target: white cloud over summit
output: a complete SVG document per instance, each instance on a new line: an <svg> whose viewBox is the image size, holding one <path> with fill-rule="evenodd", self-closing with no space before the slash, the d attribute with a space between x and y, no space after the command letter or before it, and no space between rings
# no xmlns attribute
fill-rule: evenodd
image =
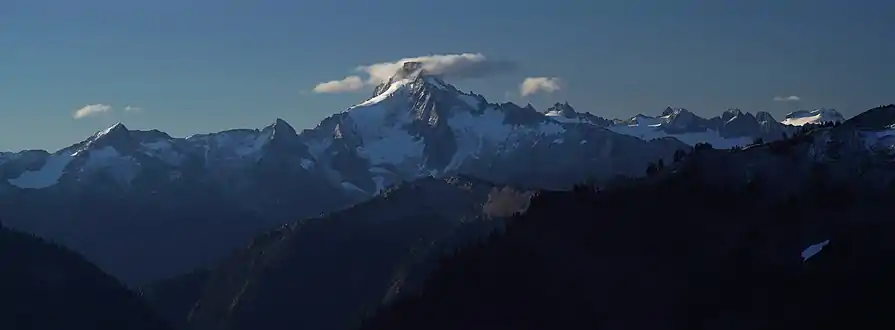
<svg viewBox="0 0 895 330"><path fill-rule="evenodd" d="M554 77L527 77L520 85L520 92L521 96L527 96L533 94L540 93L538 92L551 93L560 90L561 79Z"/></svg>
<svg viewBox="0 0 895 330"><path fill-rule="evenodd" d="M100 114L109 112L113 110L112 105L102 104L89 104L91 105L86 105L76 110L73 114L73 119L79 119Z"/></svg>
<svg viewBox="0 0 895 330"><path fill-rule="evenodd" d="M478 78L516 70L516 64L510 61L490 59L480 53L463 53L461 54L448 54L403 58L398 60L359 66L354 71L366 73L367 78L365 79L358 75L352 75L339 80L334 80L317 84L312 91L316 93L340 93L360 90L368 86L374 86L385 82L407 62L420 62L427 73L441 75L447 78Z"/></svg>
<svg viewBox="0 0 895 330"><path fill-rule="evenodd" d="M320 83L314 87L313 91L316 93L340 93L361 90L365 85L360 76L349 76L340 80L336 80Z"/></svg>
<svg viewBox="0 0 895 330"><path fill-rule="evenodd" d="M772 100L779 102L793 102L800 101L800 97L798 96L793 95L789 96L775 96Z"/></svg>
<svg viewBox="0 0 895 330"><path fill-rule="evenodd" d="M84 118L98 115L106 113L110 113L116 111L112 105L106 104L92 104L86 105L76 110L75 111L72 116L75 119L80 119ZM144 109L134 106L128 105L123 108L123 112L131 113L135 113L140 112Z"/></svg>

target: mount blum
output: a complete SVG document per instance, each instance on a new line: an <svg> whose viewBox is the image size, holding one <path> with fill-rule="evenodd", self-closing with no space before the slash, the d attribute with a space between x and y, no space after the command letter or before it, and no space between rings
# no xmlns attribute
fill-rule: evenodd
<svg viewBox="0 0 895 330"><path fill-rule="evenodd" d="M9 225L56 240L81 252L109 272L133 283L175 274L215 261L256 233L299 218L335 211L373 196L396 184L428 176L468 175L493 182L538 188L563 188L588 179L601 179L618 175L640 175L648 163L663 158L669 161L674 152L704 141L722 148L748 144L756 138L777 139L790 129L763 112L755 116L733 109L711 119L700 118L685 109L667 109L659 117L636 116L630 120L608 120L576 111L567 104L558 104L544 112L510 103L492 104L480 95L464 92L421 70L418 63L408 63L387 82L377 87L371 99L324 119L317 127L299 133L282 119L262 129L238 129L177 139L157 130L135 131L118 124L57 152L34 150L0 154L0 216ZM211 225L219 235L196 241Z"/></svg>

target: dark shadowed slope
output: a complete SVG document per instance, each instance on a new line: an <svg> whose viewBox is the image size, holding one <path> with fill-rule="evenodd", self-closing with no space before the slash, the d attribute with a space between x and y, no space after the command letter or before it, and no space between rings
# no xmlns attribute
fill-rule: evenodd
<svg viewBox="0 0 895 330"><path fill-rule="evenodd" d="M63 247L46 242L36 237L0 226L0 329L23 330L89 329L94 330L170 330L139 297L125 288L114 278L102 272L99 268L85 260L79 255Z"/></svg>
<svg viewBox="0 0 895 330"><path fill-rule="evenodd" d="M470 246L443 260L427 280L421 294L402 298L365 322L363 330L440 329L726 329L827 329L892 328L895 315L888 311L895 288L895 222L891 221L895 209L891 170L886 170L887 159L864 155L861 180L852 170L852 180L836 177L837 169L851 166L851 162L828 159L811 163L814 170L803 171L798 163L804 159L798 153L813 149L813 134L789 145L761 146L735 152L706 150L698 153L652 177L601 191L583 187L570 192L544 192L533 198L526 214L509 219L506 231L486 243ZM805 261L803 257L815 243L824 247ZM792 177L795 181L783 184L768 177Z"/></svg>
<svg viewBox="0 0 895 330"><path fill-rule="evenodd" d="M146 289L146 296L176 324L186 324L188 329L268 329L343 329L363 318L366 312L399 295L417 289L440 255L465 243L486 236L504 225L501 217L525 208L530 194L510 188L498 188L480 180L453 177L444 179L428 178L400 185L367 202L319 218L304 220L259 237L206 275L200 273L159 283ZM207 282L201 283L202 276L209 276ZM191 305L192 310L182 310Z"/></svg>

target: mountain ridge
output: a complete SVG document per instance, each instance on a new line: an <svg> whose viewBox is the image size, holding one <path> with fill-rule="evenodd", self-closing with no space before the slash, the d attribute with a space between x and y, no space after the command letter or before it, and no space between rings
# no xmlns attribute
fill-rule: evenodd
<svg viewBox="0 0 895 330"><path fill-rule="evenodd" d="M754 277L736 278L751 267L802 274L798 267L813 267L847 241L869 243L868 251L885 240L867 242L845 231L887 223L882 216L858 221L843 220L852 212L883 215L892 207L886 201L895 191L895 176L891 170L895 153L879 154L868 149L868 141L877 131L854 131L844 124L810 128L781 140L730 150L696 148L645 177L623 179L607 187L581 185L567 191L509 190L510 204L491 196L502 191L492 187L487 202L507 205L497 233L482 241L488 231L473 230L445 248L431 251L429 261L407 268L390 263L395 254L381 255L371 268L411 270L419 276L413 281L395 282L401 293L396 300L386 288L389 276L353 288L371 293L364 298L324 286L344 287L353 280L332 280L361 271L345 268L331 273L332 265L371 262L367 252L339 254L311 249L310 241L337 241L340 250L359 242L388 245L419 234L409 229L454 213L472 199L477 210L490 183L471 178L439 179L428 177L399 185L369 201L338 212L277 230L233 256L241 261L211 271L220 280L193 286L205 292L178 298L176 289L193 282L191 275L162 285L153 304L162 307L197 302L191 314L182 308L166 315L189 330L273 328L343 329L348 314L362 310L362 329L419 328L516 328L524 326L548 329L585 320L611 328L649 328L697 319L712 322L733 322L706 305L719 301L725 309L749 316L752 306L740 310L735 299L726 299L717 286L743 297L756 297L748 290L738 290L734 284ZM314 226L335 226L341 221L347 228L306 232L306 238L287 237ZM300 252L310 255L327 255L330 259L296 259ZM242 265L267 265L245 276ZM385 233L404 232L383 241L369 239ZM816 244L832 239L831 248L817 252ZM381 299L382 311L371 315L369 307ZM447 203L447 196L464 196L458 204ZM408 205L414 205L412 219L404 219ZM695 301L685 299L678 292L697 294ZM656 273L662 274L663 285L653 285ZM759 289L767 278L759 277L753 284ZM505 249L493 250L508 240L514 241ZM801 306L813 306L809 298ZM365 229L375 223L379 230Z"/></svg>
<svg viewBox="0 0 895 330"><path fill-rule="evenodd" d="M698 143L710 142L720 148L749 145L759 138L769 141L782 138L786 133L770 114L748 115L732 110L714 119L703 119L684 109L667 108L663 117L637 117L637 125L618 123L576 111L565 102L553 108L562 118L577 117L578 123L563 122L528 105L522 107L512 103L489 103L483 96L461 91L437 77L408 66L408 71L393 77L364 102L323 119L316 127L298 131L281 118L260 129L236 129L177 138L157 130L130 130L121 123L57 152L30 151L0 156L0 213L11 226L57 240L79 251L111 273L133 283L174 275L216 260L254 234L297 219L313 217L367 200L396 184L430 176L470 175L496 183L547 189L566 189L579 182L643 174L647 165L660 159L670 162L676 152L690 150ZM191 237L211 224L224 233L201 245ZM138 241L121 239L136 228L144 230ZM114 251L124 246L133 253L129 258ZM132 217L126 226L119 218L124 213ZM723 136L752 133L757 134L727 139ZM176 255L177 251L189 248L190 255Z"/></svg>
<svg viewBox="0 0 895 330"><path fill-rule="evenodd" d="M314 129L357 108L353 106L344 112L326 118L316 127L298 132L282 118L276 118L273 124L257 129L230 129L217 132L195 134L180 138L173 137L159 130L130 130L120 122L96 133L84 140L51 153L47 150L33 149L0 153L0 165L16 161L25 156L46 153L48 158L55 155L62 159L47 161L54 164L46 178L32 184L26 183L15 184L21 181L7 173L0 173L6 182L23 189L40 189L49 187L56 181L50 178L62 175L59 166L64 167L69 164L65 152L75 150L69 155L73 157L91 147L110 145L109 140L118 145L118 149L141 149L146 153L156 153L156 157L167 163L178 162L172 151L180 148L198 150L204 148L202 141L229 135L240 135L247 140L251 140L250 134L257 140L236 142L231 148L231 156L248 156L266 145L263 140L278 141L311 137L315 135ZM639 114L628 119L606 119L587 112L578 112L566 102L555 104L542 112L544 118L564 124L574 123L589 124L608 129L617 133L647 139L670 137L691 145L701 142L716 142L717 138L683 136L689 133L701 133L712 130L704 123L730 123L742 118L746 126L766 126L764 130L747 127L720 136L721 140L730 140L730 142L713 143L719 147L726 148L745 145L761 135L792 133L797 125L784 125L777 126L773 116L766 112L750 113L734 109L738 114L730 117L731 110L725 111L721 115L707 119L698 116L681 107L673 111L663 111L660 116L648 116ZM787 114L783 122L790 121L797 116L800 124L806 124L804 117L818 117L816 123L822 123L829 118L844 118L833 110L819 109L810 111L804 110ZM474 102L488 103L480 94L460 94L474 98ZM311 167L315 157L305 157L301 162L303 167ZM420 118L437 120L438 114L419 114ZM511 103L503 103L508 108L526 109ZM315 146L306 141L303 149L310 149ZM295 149L302 149L301 143L295 142ZM821 110L825 111L823 116L813 114ZM532 118L532 113L519 115ZM272 136L268 131L277 132ZM142 143L142 147L132 145ZM755 136L757 130L760 134Z"/></svg>
<svg viewBox="0 0 895 330"><path fill-rule="evenodd" d="M322 120L316 127L297 131L282 119L259 129L236 129L179 138L157 131L130 130L123 124L98 132L84 141L54 152L33 151L4 156L0 166L0 213L10 226L59 241L79 251L107 271L133 284L166 277L214 262L255 234L297 219L310 218L367 200L396 184L430 176L470 175L498 183L560 190L581 181L641 173L646 164L660 158L670 159L675 151L692 147L672 139L643 140L591 125L566 125L550 119L528 106L489 103L482 95L461 92L436 76L417 73L393 78L393 82L366 101ZM222 234L201 243L194 239L212 225Z"/></svg>
<svg viewBox="0 0 895 330"><path fill-rule="evenodd" d="M888 261L895 251L889 238L895 231L887 216L893 211L889 199L895 194L894 156L871 153L864 141L868 132L853 131L847 124L799 132L796 136L739 150L698 149L648 177L631 180L608 189L585 185L569 191L535 193L526 212L511 219L504 233L479 244L472 244L444 258L419 292L387 305L363 323L360 329L513 329L524 328L677 329L832 329L847 324L851 326L893 324L891 314L874 302L895 290L888 279L895 270ZM675 213L669 222L669 209Z"/></svg>

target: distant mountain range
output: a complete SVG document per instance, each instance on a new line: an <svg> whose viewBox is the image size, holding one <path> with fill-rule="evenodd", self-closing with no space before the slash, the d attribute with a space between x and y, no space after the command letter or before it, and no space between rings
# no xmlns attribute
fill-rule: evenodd
<svg viewBox="0 0 895 330"><path fill-rule="evenodd" d="M829 308L827 296L862 298L885 296L882 292L856 291L849 288L885 287L892 268L884 262L895 250L887 238L894 228L885 218L892 208L888 200L895 195L895 105L872 109L838 126L815 126L776 141L729 150L694 148L645 178L610 180L598 186L580 185L568 191L532 191L502 187L465 177L425 178L396 186L370 200L324 217L302 220L260 236L218 266L154 284L143 293L172 323L189 330L292 329L336 330L363 323L362 329L445 329L592 328L677 329L689 324L750 324L749 328L762 328L763 321L799 329L798 324L822 324L824 318L859 314L867 309L834 309L816 316L812 308ZM842 293L831 293L801 282L843 284ZM875 318L890 314L882 309L864 314ZM786 318L794 306L802 313L800 318ZM769 305L782 315L764 313Z"/></svg>
<svg viewBox="0 0 895 330"><path fill-rule="evenodd" d="M8 307L0 311L0 324L8 328L170 329L210 330L215 329L435 329L602 328L665 329L692 328L826 328L833 323L868 327L895 324L887 305L877 303L895 292L891 283L894 227L888 219L895 194L895 104L871 109L839 125L814 126L781 140L728 150L711 149L702 143L646 177L611 180L599 186L579 185L568 191L531 190L497 185L464 176L424 178L391 187L367 201L327 215L293 222L259 235L216 265L141 288L140 298L69 249L0 225L0 300ZM192 238L210 243L219 232L216 227ZM122 239L139 238L142 228L135 228ZM133 214L119 214L118 220L133 222ZM169 321L165 322L146 306L146 302Z"/></svg>
<svg viewBox="0 0 895 330"><path fill-rule="evenodd" d="M299 132L280 119L261 129L241 129L177 138L156 130L134 131L119 123L67 148L52 153L39 150L0 154L0 216L11 226L50 238L79 250L108 271L132 283L155 279L210 263L247 240L252 234L298 219L338 210L368 199L397 184L429 176L467 175L498 183L538 188L561 189L583 181L643 174L646 165L704 141L720 148L750 145L755 139L774 140L796 131L796 125L842 120L834 110L791 114L782 124L763 111L754 115L733 109L705 120L684 109L667 109L655 117L640 115L624 120L610 120L577 111L564 102L542 112L510 103L491 104L481 95L463 92L410 61L387 82L377 87L372 98L323 120L317 127ZM196 240L211 225L220 235Z"/></svg>

